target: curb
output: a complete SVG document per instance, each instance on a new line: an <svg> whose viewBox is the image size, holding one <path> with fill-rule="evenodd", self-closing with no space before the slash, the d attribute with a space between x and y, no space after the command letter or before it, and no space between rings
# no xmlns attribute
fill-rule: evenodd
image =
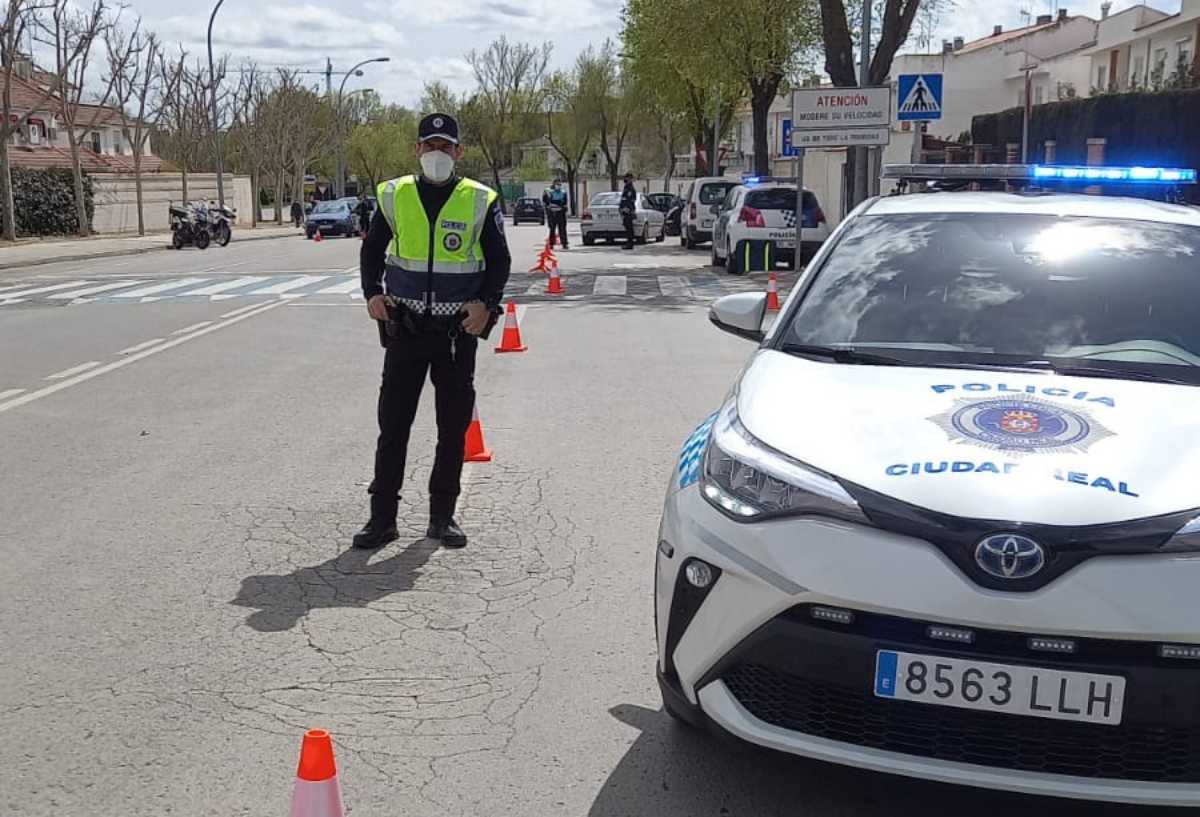
<svg viewBox="0 0 1200 817"><path fill-rule="evenodd" d="M64 255L33 259L16 263L0 263L0 272L36 266L85 260L135 255L158 251L172 250L171 244L149 246L84 254ZM243 235L235 237L234 241L260 241L296 237L301 234L293 233L284 234L256 235Z"/></svg>

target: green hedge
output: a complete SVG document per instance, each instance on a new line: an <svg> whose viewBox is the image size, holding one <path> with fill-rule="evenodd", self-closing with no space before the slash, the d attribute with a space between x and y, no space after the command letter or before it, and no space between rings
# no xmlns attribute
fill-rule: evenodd
<svg viewBox="0 0 1200 817"><path fill-rule="evenodd" d="M75 201L73 174L69 169L51 169L41 170L21 168L11 168L16 220L16 234L21 237L77 234L79 230ZM85 173L84 180L85 206L90 226L94 213L93 189L91 179Z"/></svg>
<svg viewBox="0 0 1200 817"><path fill-rule="evenodd" d="M1197 124L1200 120L1200 89L1147 93L1108 94L1034 106L1030 125L1031 162L1044 159L1044 142L1056 140L1056 162L1060 164L1086 164L1088 138L1107 138L1105 162L1112 165L1152 165L1200 168L1200 140L1197 136ZM974 116L972 126L973 143L1002 147L1007 143L1021 141L1022 108L1015 108L996 113ZM1197 200L1198 191L1193 188L1188 194L1193 201Z"/></svg>

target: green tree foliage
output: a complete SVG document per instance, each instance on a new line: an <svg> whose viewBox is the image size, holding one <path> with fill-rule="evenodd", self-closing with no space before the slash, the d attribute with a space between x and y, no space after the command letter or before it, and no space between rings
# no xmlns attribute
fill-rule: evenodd
<svg viewBox="0 0 1200 817"><path fill-rule="evenodd" d="M415 115L410 114L411 121L406 123L388 122L367 122L358 125L351 136L347 148L348 164L352 173L357 175L361 184L372 191L383 181L419 171L414 149L416 134Z"/></svg>
<svg viewBox="0 0 1200 817"><path fill-rule="evenodd" d="M720 6L713 0L627 0L623 13L622 52L641 88L652 90L652 106L683 118L697 148L708 145L705 156L697 155L697 173L711 172L706 158L713 155L718 136L714 131L718 119L722 136L726 132L735 109L745 93L743 81L728 70L728 56L714 47L714 20L722 14L736 14L736 6ZM717 8L712 14L704 10L710 5Z"/></svg>

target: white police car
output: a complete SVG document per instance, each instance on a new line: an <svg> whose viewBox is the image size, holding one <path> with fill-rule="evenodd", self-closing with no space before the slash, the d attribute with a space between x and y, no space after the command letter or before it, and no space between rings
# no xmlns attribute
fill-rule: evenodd
<svg viewBox="0 0 1200 817"><path fill-rule="evenodd" d="M712 266L724 266L728 274L743 274L753 269L751 244L756 241L766 246L766 257L760 260L761 269L771 269L776 260L793 266L796 236L796 186L794 181L782 181L768 177L747 177L740 186L730 189L719 209L713 231L711 261ZM806 188L803 192L802 259L808 259L817 251L830 232L826 218L814 193Z"/></svg>
<svg viewBox="0 0 1200 817"><path fill-rule="evenodd" d="M1133 198L1063 194L956 192L891 197L867 202L841 224L815 258L763 338L763 295L738 293L715 302L710 317L719 327L762 342L723 406L687 441L665 504L656 563L658 674L667 711L762 746L882 772L1037 794L1150 804L1200 806L1200 489L1193 469L1200 447L1200 209ZM1105 169L1107 183L1194 181L1195 172ZM1023 168L1030 178L1054 178L1062 169Z"/></svg>

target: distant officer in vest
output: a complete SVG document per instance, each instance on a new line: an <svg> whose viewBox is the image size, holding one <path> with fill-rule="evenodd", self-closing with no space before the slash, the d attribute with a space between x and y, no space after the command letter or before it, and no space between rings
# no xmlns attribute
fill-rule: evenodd
<svg viewBox="0 0 1200 817"><path fill-rule="evenodd" d="M567 213L568 199L566 191L562 189L561 182L556 179L550 188L543 192L543 202L549 227L549 240L553 243L557 229L559 241L563 249L569 249L567 234Z"/></svg>
<svg viewBox="0 0 1200 817"><path fill-rule="evenodd" d="M378 408L379 429L368 523L354 537L355 548L378 548L397 538L396 515L406 467L410 432L427 374L434 384L438 438L429 486L430 514L426 535L448 547L465 547L468 538L454 518L460 487L465 438L475 403L474 375L478 338L494 325L511 265L497 193L481 183L455 175L455 164L463 154L457 121L447 114L434 113L420 120L416 150L422 173L385 182L377 188L377 205L360 257L362 287L370 317L383 322L386 351Z"/></svg>

